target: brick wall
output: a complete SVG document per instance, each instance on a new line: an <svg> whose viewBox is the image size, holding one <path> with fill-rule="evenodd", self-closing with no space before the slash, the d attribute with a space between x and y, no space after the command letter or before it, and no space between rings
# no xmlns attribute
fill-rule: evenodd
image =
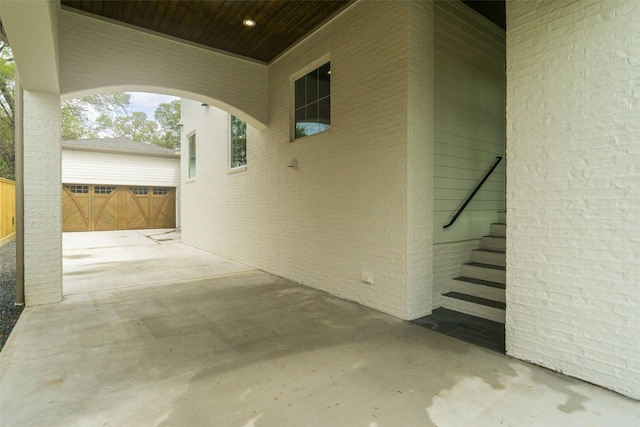
<svg viewBox="0 0 640 427"><path fill-rule="evenodd" d="M434 173L433 168L433 119L434 115L433 96L434 67L433 63L434 35L433 21L434 8L432 2L410 2L408 26L409 37L408 52L408 102L407 125L407 262L407 316L410 320L430 313L433 305L432 297L433 281L432 267L433 255L433 184Z"/></svg>
<svg viewBox="0 0 640 427"><path fill-rule="evenodd" d="M61 188L60 105L59 94L48 94L24 90L24 97L24 235L24 264L25 302L30 306L60 301L62 297L62 240L61 217Z"/></svg>
<svg viewBox="0 0 640 427"><path fill-rule="evenodd" d="M640 122L638 112L640 100L638 23L640 19L640 1L610 1L551 2L545 1L507 2L507 165L508 169L507 212L507 352L511 355L606 387L635 398L640 398L640 208Z"/></svg>
<svg viewBox="0 0 640 427"><path fill-rule="evenodd" d="M431 282L417 284L430 266L428 238L430 231L415 221L421 228L409 239L407 212L409 204L429 207L429 197L408 201L407 143L408 83L407 66L409 3L383 2L362 2L356 4L269 66L269 128L261 131L250 128L248 138L248 163L246 171L227 173L227 127L225 114L199 106L197 102L183 104L184 135L195 129L197 133L197 178L183 186L183 239L190 244L403 318L415 317L430 309ZM332 68L332 126L331 131L290 142L290 112L291 76L328 54ZM416 111L429 111L429 102L417 98L412 102ZM431 177L414 170L413 179L428 186ZM428 256L425 261L408 260L409 250ZM417 68L428 71L428 62L413 59ZM371 284L361 281L363 273L369 273L373 279ZM413 149L421 156L429 150L416 145ZM414 41L417 46L428 46L428 40ZM429 7L418 13L428 17ZM187 163L183 160L183 175ZM293 160L297 166L289 169ZM428 209L424 214L429 222Z"/></svg>
<svg viewBox="0 0 640 427"><path fill-rule="evenodd" d="M60 25L64 28L60 33L60 88L62 96L70 98L108 91L142 91L171 94L176 96L195 97L231 112L244 112L247 120L257 126L266 126L268 122L267 99L267 66L262 63L238 58L186 43L164 38L157 35L62 10L60 14Z"/></svg>

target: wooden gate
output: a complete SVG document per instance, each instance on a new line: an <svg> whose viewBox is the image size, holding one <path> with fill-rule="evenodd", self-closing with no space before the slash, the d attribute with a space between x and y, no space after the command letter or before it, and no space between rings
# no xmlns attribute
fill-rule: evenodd
<svg viewBox="0 0 640 427"><path fill-rule="evenodd" d="M15 237L16 227L16 189L15 182L0 177L0 246L10 241Z"/></svg>
<svg viewBox="0 0 640 427"><path fill-rule="evenodd" d="M132 229L175 228L176 189L172 187L120 186L74 184L64 184L62 193L63 201L63 231L121 230Z"/></svg>

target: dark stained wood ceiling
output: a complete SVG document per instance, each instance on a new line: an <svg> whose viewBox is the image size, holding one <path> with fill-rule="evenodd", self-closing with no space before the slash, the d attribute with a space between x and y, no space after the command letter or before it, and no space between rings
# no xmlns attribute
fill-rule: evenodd
<svg viewBox="0 0 640 427"><path fill-rule="evenodd" d="M60 0L64 7L96 15L220 50L265 62L269 62L344 9L353 0ZM505 29L504 0L487 1L479 0L463 0L463 2L501 27ZM244 27L243 20L247 18L255 20L257 24L254 28Z"/></svg>
<svg viewBox="0 0 640 427"><path fill-rule="evenodd" d="M349 4L351 0L263 0L257 1L235 0L61 0L63 6L93 14L217 49L266 62L271 61L281 53L328 20ZM243 25L243 19L252 18L257 24L254 28L248 28Z"/></svg>
<svg viewBox="0 0 640 427"><path fill-rule="evenodd" d="M464 4L468 6L494 23L504 30L506 30L506 15L505 0L462 0Z"/></svg>

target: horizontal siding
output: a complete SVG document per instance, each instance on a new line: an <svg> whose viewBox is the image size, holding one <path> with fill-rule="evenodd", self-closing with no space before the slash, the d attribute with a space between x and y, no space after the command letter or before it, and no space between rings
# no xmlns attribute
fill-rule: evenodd
<svg viewBox="0 0 640 427"><path fill-rule="evenodd" d="M458 2L436 2L435 6L434 151L434 243L440 243L474 239L488 233L489 223L496 221L497 211L505 209L505 160L501 162L491 176L452 227L443 229L489 169L498 155L504 158L505 148L505 49L504 32L481 18L467 7Z"/></svg>
<svg viewBox="0 0 640 427"><path fill-rule="evenodd" d="M74 151L64 149L62 153L62 183L91 184L160 186L179 187L180 183L180 163L179 158L174 159L110 153L102 153L83 151Z"/></svg>

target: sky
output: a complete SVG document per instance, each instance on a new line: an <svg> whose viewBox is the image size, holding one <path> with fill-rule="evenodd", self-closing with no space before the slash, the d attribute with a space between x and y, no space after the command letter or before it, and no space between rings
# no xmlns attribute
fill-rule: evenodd
<svg viewBox="0 0 640 427"><path fill-rule="evenodd" d="M162 103L168 103L177 98L172 96L159 94L138 92L130 92L130 111L141 111L146 113L148 118L152 120L154 119L154 112L158 105Z"/></svg>

